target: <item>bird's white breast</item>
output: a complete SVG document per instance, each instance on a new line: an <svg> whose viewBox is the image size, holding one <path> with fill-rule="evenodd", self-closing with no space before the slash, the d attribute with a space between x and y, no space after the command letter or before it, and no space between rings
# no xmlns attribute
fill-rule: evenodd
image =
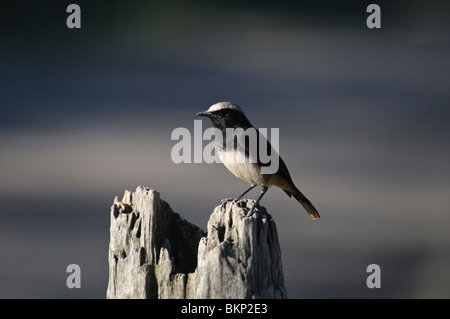
<svg viewBox="0 0 450 319"><path fill-rule="evenodd" d="M223 164L227 167L228 170L236 176L251 184L260 185L268 185L266 180L262 174L261 174L259 166L255 163L250 163L247 157L246 161L244 155L237 151L218 151L218 155Z"/></svg>

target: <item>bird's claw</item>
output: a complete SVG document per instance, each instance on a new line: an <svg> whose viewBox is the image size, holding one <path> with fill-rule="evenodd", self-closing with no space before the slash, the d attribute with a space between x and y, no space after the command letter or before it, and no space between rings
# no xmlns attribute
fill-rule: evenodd
<svg viewBox="0 0 450 319"><path fill-rule="evenodd" d="M252 207L247 215L251 216L253 214L256 204L256 202Z"/></svg>

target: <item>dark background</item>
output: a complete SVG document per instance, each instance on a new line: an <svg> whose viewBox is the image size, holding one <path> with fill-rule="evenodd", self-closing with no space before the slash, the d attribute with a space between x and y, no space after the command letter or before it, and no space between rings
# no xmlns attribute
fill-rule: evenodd
<svg viewBox="0 0 450 319"><path fill-rule="evenodd" d="M176 212L205 229L209 215L222 198L238 196L248 185L231 175L221 164L174 164L170 157L172 131L178 127L192 128L196 113L219 101L232 101L242 106L255 127L280 128L280 151L296 184L317 207L323 219L311 222L301 207L276 188L269 191L262 203L277 221L288 293L291 298L450 298L450 164L450 88L450 5L444 1L377 1L381 8L382 29L367 29L366 24L368 1L95 1L15 1L2 1L0 23L0 298L105 298L108 274L109 213L114 197L141 184L158 190ZM81 29L66 28L66 6L73 2L81 5ZM75 263L81 266L81 289L66 288L66 266ZM366 266L375 263L381 266L381 289L366 288ZM257 198L254 190L247 197Z"/></svg>

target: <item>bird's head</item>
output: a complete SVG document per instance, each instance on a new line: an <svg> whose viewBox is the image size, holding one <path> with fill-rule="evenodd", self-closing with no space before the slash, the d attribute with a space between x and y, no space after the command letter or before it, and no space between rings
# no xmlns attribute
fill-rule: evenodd
<svg viewBox="0 0 450 319"><path fill-rule="evenodd" d="M229 128L236 128L240 127L246 129L253 126L251 124L242 110L241 107L236 104L229 102L220 102L211 106L208 110L204 112L200 112L195 115L200 116L204 116L209 117L212 121L214 126L220 129Z"/></svg>

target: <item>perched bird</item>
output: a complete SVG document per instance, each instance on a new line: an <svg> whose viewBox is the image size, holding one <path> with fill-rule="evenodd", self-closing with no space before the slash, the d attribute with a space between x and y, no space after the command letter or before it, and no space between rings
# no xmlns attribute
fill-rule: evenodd
<svg viewBox="0 0 450 319"><path fill-rule="evenodd" d="M261 193L250 211L250 214L267 191L269 187L273 185L279 187L290 197L294 197L306 210L312 219L319 219L320 217L318 212L308 199L304 196L294 184L287 168L283 160L278 154L274 154L278 160L278 169L273 173L266 174L260 171L262 168L270 164L264 163L260 160L259 145L260 133L256 134L258 141L257 145L258 149L253 152L249 148L251 143L245 143L245 146L239 145L236 141L232 141L232 145L227 145L227 138L223 138L227 133L227 129L235 129L238 133L251 128L257 131L250 122L242 110L238 105L228 102L220 102L211 106L207 111L198 113L195 115L209 117L212 121L214 127L217 129L215 135L215 148L216 152L223 163L231 173L252 185L242 194L234 200L239 201L245 194L258 185L261 185ZM257 154L257 160L250 161L250 154ZM266 150L274 152L268 140ZM245 158L245 161L236 161L235 159L240 156ZM219 139L218 134L222 134ZM239 131L239 128L244 129Z"/></svg>

